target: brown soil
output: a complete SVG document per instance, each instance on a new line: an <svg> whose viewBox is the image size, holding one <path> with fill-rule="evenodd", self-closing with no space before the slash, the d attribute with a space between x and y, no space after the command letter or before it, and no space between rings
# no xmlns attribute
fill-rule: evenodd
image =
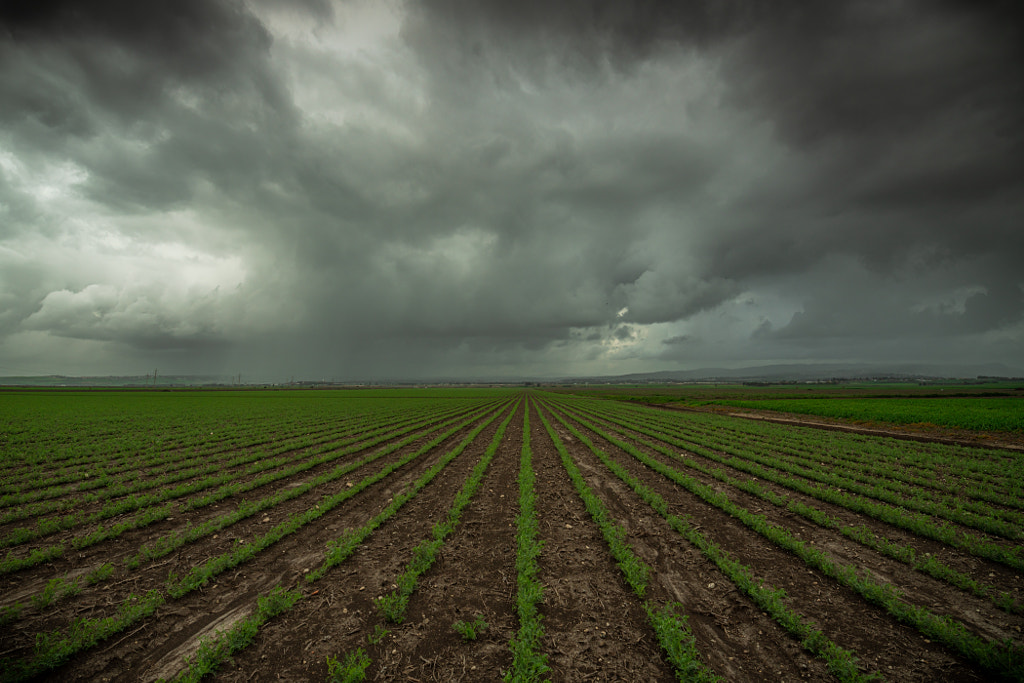
<svg viewBox="0 0 1024 683"><path fill-rule="evenodd" d="M77 656L39 680L149 681L176 676L202 640L255 612L256 598L278 584L301 591L304 599L263 626L253 643L220 669L217 681L327 680L327 659L361 648L372 658L367 680L452 681L499 680L512 664L509 642L517 632L515 542L523 409L520 405L480 486L434 565L422 576L401 624L386 623L373 600L391 590L420 542L428 538L491 441L502 418L495 421L393 518L374 531L354 555L312 584L302 578L321 564L326 543L365 523L466 436L468 427L319 519L183 598L168 601L152 616ZM573 485L541 420L536 401L531 401L531 439L541 537L540 578L544 585L542 646L554 681L673 681L676 677L664 659L640 599L631 591ZM652 570L647 600L680 603L705 664L729 681L832 680L827 667L743 594L698 550L681 537L544 407L541 412L553 425L588 484L627 532L627 541ZM786 590L786 604L814 623L839 646L855 651L865 671L879 671L889 681L982 681L989 675L771 543L733 518L672 483L556 408L611 458L668 502L671 513L685 517L766 583ZM426 437L332 482L132 571L123 562L160 535L234 509L240 499L187 512L47 564L0 577L0 605L27 603L51 578L81 574L111 561L115 576L41 612L29 606L21 618L0 627L0 657L28 657L37 632L66 628L74 619L110 616L129 594L163 589L170 571L181 575L212 557L268 531L275 524L416 450L431 437ZM1023 615L1000 611L989 601L951 587L780 508L685 466L687 457L675 460L642 445L638 448L728 495L730 499L874 578L901 587L906 601L955 618L978 636L1022 644ZM1024 598L1024 575L852 512L762 482L772 491L817 508L845 524L858 525L937 558L998 589ZM251 501L383 448L379 445L246 495ZM750 418L872 433L878 428L828 423L816 418L744 414ZM464 643L451 624L481 615L489 625L476 640ZM746 473L707 460L703 463L741 481L751 478ZM950 439L954 436L885 429L886 435ZM18 549L18 555L51 542L47 539ZM376 628L388 630L381 639L369 642Z"/></svg>

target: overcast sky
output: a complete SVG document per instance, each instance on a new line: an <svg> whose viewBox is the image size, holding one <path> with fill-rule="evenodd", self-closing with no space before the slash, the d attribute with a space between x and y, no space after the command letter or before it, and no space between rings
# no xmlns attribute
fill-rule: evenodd
<svg viewBox="0 0 1024 683"><path fill-rule="evenodd" d="M57 2L0 0L0 374L243 373L243 379L554 376L823 361L1024 364L1024 36L1010 2L601 1L593 0L270 1L184 0Z"/></svg>

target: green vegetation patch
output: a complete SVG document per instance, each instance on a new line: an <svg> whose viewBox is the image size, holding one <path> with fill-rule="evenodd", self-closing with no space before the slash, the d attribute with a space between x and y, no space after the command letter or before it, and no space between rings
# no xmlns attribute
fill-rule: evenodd
<svg viewBox="0 0 1024 683"><path fill-rule="evenodd" d="M978 397L974 398L903 398L881 399L789 399L742 401L715 401L722 405L864 421L909 424L929 423L935 425L983 431L1011 431L1024 432L1024 400L1017 398Z"/></svg>

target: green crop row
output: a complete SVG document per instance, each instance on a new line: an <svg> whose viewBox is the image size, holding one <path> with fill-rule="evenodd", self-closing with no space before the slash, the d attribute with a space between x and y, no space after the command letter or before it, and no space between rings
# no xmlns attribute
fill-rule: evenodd
<svg viewBox="0 0 1024 683"><path fill-rule="evenodd" d="M424 473L408 490L394 497L386 508L359 529L351 530L337 540L328 544L325 559L321 567L307 574L307 581L314 581L319 579L332 567L347 559L374 530L392 516L438 474L441 470L464 450L488 424L494 421L504 408L492 413L487 420L476 427L452 450L447 453ZM439 438L427 445L431 448L441 442L444 438Z"/></svg>
<svg viewBox="0 0 1024 683"><path fill-rule="evenodd" d="M158 591L151 591L142 601L132 596L122 604L116 617L78 621L66 632L60 630L46 634L38 634L36 647L30 659L14 662L4 660L1 681L26 679L59 666L74 654L94 645L113 634L150 615L165 599ZM431 449L473 421L475 417L454 427L413 453L338 495L322 500L317 508L303 515L296 515L239 552L227 553L197 567L181 581L172 576L168 582L168 592L172 598L180 597L192 589L205 584L211 577L254 556L253 548L265 547L321 515L369 485L378 481L408 462ZM371 531L415 494L455 457L489 424L505 409L501 406L472 430L469 435L417 480L413 487L394 499L389 507L367 525Z"/></svg>
<svg viewBox="0 0 1024 683"><path fill-rule="evenodd" d="M664 518L671 528L688 540L710 560L741 590L788 632L799 640L805 649L823 660L836 677L845 682L871 681L879 677L876 673L863 674L858 667L856 654L837 645L799 614L785 605L786 591L766 585L762 580L755 578L750 568L732 558L729 553L709 540L689 521L669 513L666 501L612 460L573 425L553 411L553 415L598 457L605 466Z"/></svg>
<svg viewBox="0 0 1024 683"><path fill-rule="evenodd" d="M52 670L63 664L76 654L95 645L153 613L165 601L159 591L151 591L144 596L131 596L120 605L116 616L93 619L77 619L68 629L37 634L34 650L30 659L18 661L0 660L0 683L11 683L27 680L47 671Z"/></svg>
<svg viewBox="0 0 1024 683"><path fill-rule="evenodd" d="M536 508L535 476L532 464L532 453L530 442L529 400L527 399L524 410L523 435L518 479L519 487L519 513L516 519L517 533L516 537L517 609L520 629L510 643L513 659L511 669L503 676L507 683L534 683L541 680L550 669L547 663L547 655L539 651L544 632L538 607L543 599L544 588L538 577L538 567L537 560L544 544L539 539L539 529Z"/></svg>
<svg viewBox="0 0 1024 683"><path fill-rule="evenodd" d="M1024 569L1024 558L1020 557L1019 548L1002 545L948 524L938 523L928 515L912 513L898 507L874 501L867 497L848 493L831 485L827 472L818 474L821 483L810 483L799 477L781 473L775 467L775 461L769 457L747 452L726 453L722 455L691 440L679 439L674 434L658 430L639 430L657 439L705 458L774 482L810 497L854 511L968 552L979 557L998 562L1019 570Z"/></svg>
<svg viewBox="0 0 1024 683"><path fill-rule="evenodd" d="M992 513L992 508L982 507L987 514L981 514L965 509L960 505L935 502L913 495L914 491L896 482L882 482L876 479L871 484L862 484L832 468L821 467L818 462L790 463L773 452L768 456L766 450L756 451L723 442L719 436L709 439L681 433L677 435L681 442L681 447L693 449L698 446L714 449L777 469L803 478L906 509L949 520L965 526L1013 540L1024 537L1024 528L1019 524L998 519ZM899 489L898 494L890 489Z"/></svg>
<svg viewBox="0 0 1024 683"><path fill-rule="evenodd" d="M279 588L268 597L266 605L260 600L257 613L224 633L219 633L212 640L202 643L195 658L189 665L188 669L175 679L175 683L198 681L206 674L215 671L229 657L251 644L262 625L271 618L290 609L302 597L298 591L286 592ZM431 468L415 482L409 490L395 498L386 510L359 529L364 540L375 529L417 493L439 473L443 467L461 452L501 411L498 411L471 432L456 449L445 456L446 460ZM363 680L365 670L371 660L360 650L339 660L328 657L329 681L356 681ZM505 427L511 417L511 413L499 430L491 447L495 450ZM322 577L323 572L307 575L307 580L314 581Z"/></svg>
<svg viewBox="0 0 1024 683"><path fill-rule="evenodd" d="M557 434L540 410L539 415L577 492L608 545L609 551L622 572L625 580L639 598L644 598L650 577L650 569L632 550L626 541L626 529L614 520L607 508L586 483L580 471ZM692 633L686 623L686 616L678 613L678 606L667 604L659 607L645 600L643 605L659 643L663 648L666 658L676 673L678 680L699 683L709 683L722 680L702 663Z"/></svg>
<svg viewBox="0 0 1024 683"><path fill-rule="evenodd" d="M379 459L459 420L459 416L424 431L413 434L357 461L340 466L301 485L284 489L256 501L243 501L235 511L218 516L196 526L188 526L184 529L171 533L143 546L138 553L127 561L127 566L133 569L145 562L160 558L187 544L205 536L215 533L242 520L304 494L316 487L339 479L359 468ZM266 475L250 482L237 484L217 493L216 500L232 495L236 495L294 475L354 452L363 451L378 444L396 438L424 425L423 421L413 425L379 435L374 439L340 451L329 453L271 475ZM211 500L203 502L207 504L213 501L211 493ZM481 413L473 413L474 418Z"/></svg>
<svg viewBox="0 0 1024 683"><path fill-rule="evenodd" d="M628 420L622 420L622 424L595 418L599 424L633 440L637 444L661 453L677 463L716 479L777 506L799 515L824 528L836 530L856 542L910 566L915 570L944 581L960 589L989 600L1000 609L1012 613L1024 613L1024 608L1011 593L1001 592L942 562L932 555L921 556L911 547L895 543L872 532L864 526L845 525L815 508L770 491L755 479L742 480L729 476L723 469L710 467L692 458L681 457L672 449L659 443L648 441L632 435L624 425L629 425ZM643 433L635 424L631 429ZM765 479L772 482L771 477L766 474Z"/></svg>
<svg viewBox="0 0 1024 683"><path fill-rule="evenodd" d="M193 568L185 577L179 578L172 576L168 581L168 592L172 597L177 598L207 583L211 578L252 558L258 553L311 522L317 519L366 488L386 477L433 448L471 422L471 420L456 426L437 437L417 450L386 466L375 474L368 476L353 486L324 499L315 507L292 516L266 533L253 539L250 543L211 559L199 566ZM475 429L463 444L467 444L499 413L501 408Z"/></svg>
<svg viewBox="0 0 1024 683"><path fill-rule="evenodd" d="M230 628L217 633L209 639L201 642L195 656L188 662L185 670L173 679L174 683L197 683L206 675L214 672L231 656L251 644L255 638L259 629L267 620L290 609L303 595L297 591L288 591L278 586L266 595L257 597L257 609L255 613L239 622Z"/></svg>
<svg viewBox="0 0 1024 683"><path fill-rule="evenodd" d="M926 608L906 604L900 591L889 584L882 584L865 575L860 574L854 566L836 561L825 553L795 538L787 530L772 523L763 515L755 514L734 503L723 493L717 491L643 453L633 446L604 432L594 425L577 416L580 423L665 477L689 491L708 503L722 510L779 547L791 553L810 566L858 593L868 602L881 607L898 620L912 625L926 636L942 643L955 652L997 676L1018 679L1024 676L1024 648L1009 641L999 643L983 639L973 634L961 623L947 616L936 615Z"/></svg>
<svg viewBox="0 0 1024 683"><path fill-rule="evenodd" d="M489 446L456 496L444 520L434 525L431 531L431 537L423 541L414 548L412 557L405 570L396 580L397 589L384 595L375 601L378 608L390 622L399 623L403 621L408 602L416 587L418 578L432 566L447 537L454 531L458 524L463 510L468 505L476 491L501 442L507 427L515 412L515 407L499 426Z"/></svg>

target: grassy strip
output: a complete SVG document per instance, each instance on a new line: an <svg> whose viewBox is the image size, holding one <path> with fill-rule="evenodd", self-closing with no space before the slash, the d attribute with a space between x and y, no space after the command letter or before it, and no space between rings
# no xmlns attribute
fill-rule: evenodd
<svg viewBox="0 0 1024 683"><path fill-rule="evenodd" d="M376 606L390 622L399 624L403 621L408 602L416 587L418 578L432 566L447 537L454 531L459 522L462 512L469 503L477 490L500 444L507 427L515 412L514 408L498 428L490 444L470 475L456 495L444 521L433 526L430 538L423 541L414 548L413 555L404 572L396 579L397 589L375 600Z"/></svg>
<svg viewBox="0 0 1024 683"><path fill-rule="evenodd" d="M27 660L12 662L8 660L0 661L0 682L11 683L25 680L54 669L68 661L72 656L123 630L132 624L152 614L165 601L160 592L154 590L143 596L132 595L122 603L116 616L96 619L77 619L66 631L58 630L48 633L38 633L32 657Z"/></svg>
<svg viewBox="0 0 1024 683"><path fill-rule="evenodd" d="M519 480L519 514L516 520L517 528L516 549L518 633L510 642L513 659L511 670L505 674L504 680L511 683L531 683L542 680L550 668L547 664L547 655L540 652L540 645L544 632L539 611L537 606L543 599L543 585L538 579L538 567L537 563L543 544L539 539L539 526L536 509L535 475L532 464L532 451L530 445L529 401L527 399L524 412L523 439L520 459Z"/></svg>
<svg viewBox="0 0 1024 683"><path fill-rule="evenodd" d="M858 593L868 602L881 607L898 620L912 625L927 637L936 640L992 674L1012 680L1024 680L1024 649L1009 640L1001 643L986 640L973 634L961 623L947 616L940 616L923 607L910 605L902 601L902 593L891 585L878 583L868 576L859 574L853 565L837 562L825 553L795 538L787 530L768 521L764 515L757 515L734 503L725 495L643 453L633 446L606 433L582 418L576 417L582 424L672 481L678 484L708 503L726 512L779 547L793 554L810 566Z"/></svg>
<svg viewBox="0 0 1024 683"><path fill-rule="evenodd" d="M843 434L793 426L782 426L704 413L687 413L674 415L676 425L685 421L687 434L692 438L697 434L720 441L743 444L757 451L766 450L790 452L802 451L803 455L812 458L812 467L830 459L847 463L840 467L849 467L852 461L863 469L880 465L889 472L884 477L906 480L906 472L916 472L930 481L930 486L939 487L961 498L966 495L977 495L981 489L988 492L998 489L1006 491L989 501L1019 509L1022 505L1013 455L1004 451L1003 457L992 458L977 449L934 444L924 444L874 436ZM665 422L668 415L657 411L619 404L617 414L627 414L646 422ZM936 469L941 466L950 481L936 480Z"/></svg>
<svg viewBox="0 0 1024 683"><path fill-rule="evenodd" d="M832 673L842 681L868 681L877 678L876 674L864 674L859 671L855 654L838 646L796 612L787 607L783 602L786 596L785 591L767 586L760 580L755 579L750 568L733 559L727 552L709 540L695 528L693 524L668 512L668 505L662 497L644 485L599 449L586 436L556 413L552 414L594 453L609 470L625 483L667 521L671 527L698 548L709 559L736 585L788 632L800 640L802 645L815 656L824 660Z"/></svg>
<svg viewBox="0 0 1024 683"><path fill-rule="evenodd" d="M307 574L307 581L311 582L319 579L332 567L346 560L373 531L391 517L409 500L413 497L470 444L488 424L494 421L505 408L503 406L470 432L458 445L427 470L408 490L395 496L388 506L361 528L350 531L337 540L328 544L325 559L321 567ZM431 448L442 439L438 439L427 445Z"/></svg>
<svg viewBox="0 0 1024 683"><path fill-rule="evenodd" d="M227 630L218 632L211 638L201 642L196 654L188 664L186 670L174 678L175 683L197 683L205 676L216 671L229 657L251 644L255 638L260 627L269 619L291 608L303 595L297 591L288 591L279 586L264 596L258 596L256 613L239 622Z"/></svg>
<svg viewBox="0 0 1024 683"><path fill-rule="evenodd" d="M639 598L643 598L649 581L650 569L632 550L625 540L626 534L625 528L614 521L605 505L592 491L586 483L578 467L572 459L561 440L542 412L538 413L560 456L562 463L592 518L599 528L626 581ZM664 649L666 658L673 667L679 681L690 681L698 683L709 683L723 680L706 667L700 660L693 635L686 623L686 617L677 614L678 605L666 605L658 608L645 600L643 606L658 640Z"/></svg>
<svg viewBox="0 0 1024 683"><path fill-rule="evenodd" d="M1010 397L989 397L963 398L855 398L747 400L716 400L718 404L739 407L781 411L847 419L905 424L924 423L952 426L972 430L1013 431L1024 432L1024 416L1021 412L1019 399Z"/></svg>
<svg viewBox="0 0 1024 683"><path fill-rule="evenodd" d="M201 565L194 568L185 576L179 579L173 575L169 578L167 589L172 598L177 598L207 583L213 577L250 559L263 550L302 527L320 517L363 490L386 477L401 467L430 450L456 432L472 422L475 417L459 424L440 435L414 452L393 463L388 464L377 473L366 477L352 487L324 499L315 507L293 516L278 525L265 534L256 538L250 543L211 559ZM472 431L470 437L474 437L504 409L500 407L492 416ZM464 441L459 451L468 443Z"/></svg>

